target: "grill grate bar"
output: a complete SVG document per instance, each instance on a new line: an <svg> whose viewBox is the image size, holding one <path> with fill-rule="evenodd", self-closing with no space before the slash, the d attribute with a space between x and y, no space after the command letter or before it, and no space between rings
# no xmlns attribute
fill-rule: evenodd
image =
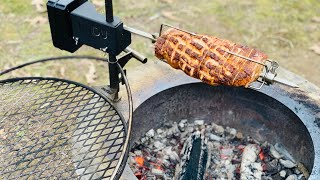
<svg viewBox="0 0 320 180"><path fill-rule="evenodd" d="M46 123L49 118L49 117L45 119L43 124L42 124L43 126L45 122ZM35 133L30 137L33 138ZM64 109L60 111L66 110ZM49 113L46 114L47 116ZM21 128L24 127L23 125ZM23 147L25 145L24 143ZM58 105L57 108L59 107ZM43 114L38 114L41 115ZM27 122L24 124L25 125ZM45 110L45 112L46 112L46 111ZM51 127L51 126L50 125L50 127ZM19 130L20 130L20 129L19 128ZM10 130L9 131L10 133ZM16 144L15 143L15 145L16 145ZM44 115L45 115L45 114L44 114Z"/></svg>
<svg viewBox="0 0 320 180"><path fill-rule="evenodd" d="M123 118L108 100L90 88L74 82L52 78L18 78L2 81L0 81L0 93L2 94L0 100L0 132L4 132L0 135L0 179L102 179L110 179L119 163L119 160L123 151L123 147L126 137L126 123Z"/></svg>

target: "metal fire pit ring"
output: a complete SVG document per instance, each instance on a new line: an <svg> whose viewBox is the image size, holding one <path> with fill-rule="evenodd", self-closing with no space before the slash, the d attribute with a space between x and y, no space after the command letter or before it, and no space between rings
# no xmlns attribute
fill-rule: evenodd
<svg viewBox="0 0 320 180"><path fill-rule="evenodd" d="M123 154L126 137L128 132L127 124L123 117L107 98L91 88L76 82L54 78L33 77L31 78L17 78L0 81L0 179L42 179L46 178L69 179L108 179L112 177L118 179L122 172L115 172L123 162Z"/></svg>
<svg viewBox="0 0 320 180"><path fill-rule="evenodd" d="M280 77L284 77L291 81L295 82L299 85L299 89L294 89L279 85L266 86L257 92L259 92L276 100L283 104L293 112L300 119L307 129L312 139L314 150L314 162L309 180L320 180L320 97L319 95L320 89L316 86L305 79L285 69L281 69ZM199 83L199 81L190 77L179 71L173 71L170 67L163 63L159 62L150 62L147 68L141 66L137 67L133 70L128 72L128 77L130 82L134 82L131 87L134 100L135 100L133 106L135 112L133 122L137 122L136 115L138 107L155 95L168 89L187 84ZM122 176L123 179L136 179L129 166ZM118 106L125 117L127 110L127 102L121 101ZM135 124L132 124L133 128L131 137L134 138L136 132L134 128ZM122 91L120 95L124 96L126 92ZM144 74L148 74L148 79L145 78ZM131 145L135 142L132 138ZM297 141L292 143L298 143Z"/></svg>

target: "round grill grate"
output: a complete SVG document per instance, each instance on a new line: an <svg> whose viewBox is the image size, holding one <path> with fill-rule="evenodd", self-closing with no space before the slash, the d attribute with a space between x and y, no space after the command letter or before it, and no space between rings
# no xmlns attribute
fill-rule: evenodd
<svg viewBox="0 0 320 180"><path fill-rule="evenodd" d="M125 141L127 133L127 127L124 119L109 101L92 89L81 84L65 80L50 78L18 78L0 81L0 179L110 179L113 173L119 174L116 169L123 150L123 145Z"/></svg>

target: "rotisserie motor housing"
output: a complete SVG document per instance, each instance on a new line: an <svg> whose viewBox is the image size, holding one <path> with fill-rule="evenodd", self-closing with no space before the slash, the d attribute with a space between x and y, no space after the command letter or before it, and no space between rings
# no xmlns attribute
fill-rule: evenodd
<svg viewBox="0 0 320 180"><path fill-rule="evenodd" d="M123 24L119 18L114 16L114 22L107 22L104 15L97 12L93 4L87 0L49 0L47 4L48 13L51 31L52 39L54 46L58 48L72 53L79 49L83 44L104 51L113 55L118 55L127 47L131 44L131 33L123 28Z"/></svg>

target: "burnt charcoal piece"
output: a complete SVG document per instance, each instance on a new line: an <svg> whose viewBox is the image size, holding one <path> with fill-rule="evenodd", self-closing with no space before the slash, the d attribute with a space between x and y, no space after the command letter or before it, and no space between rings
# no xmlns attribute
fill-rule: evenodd
<svg viewBox="0 0 320 180"><path fill-rule="evenodd" d="M278 173L273 175L270 177L274 180L281 180L286 179L282 177L278 174L280 173Z"/></svg>
<svg viewBox="0 0 320 180"><path fill-rule="evenodd" d="M267 162L265 166L265 172L267 176L276 174L281 171L281 167L280 164L279 164L277 159L274 159L274 160Z"/></svg>
<svg viewBox="0 0 320 180"><path fill-rule="evenodd" d="M186 141L190 141L185 143L185 146L182 152L185 156L181 161L180 166L181 170L177 178L179 180L203 180L204 178L208 160L208 152L207 145L204 138L200 134L195 134L190 138Z"/></svg>

